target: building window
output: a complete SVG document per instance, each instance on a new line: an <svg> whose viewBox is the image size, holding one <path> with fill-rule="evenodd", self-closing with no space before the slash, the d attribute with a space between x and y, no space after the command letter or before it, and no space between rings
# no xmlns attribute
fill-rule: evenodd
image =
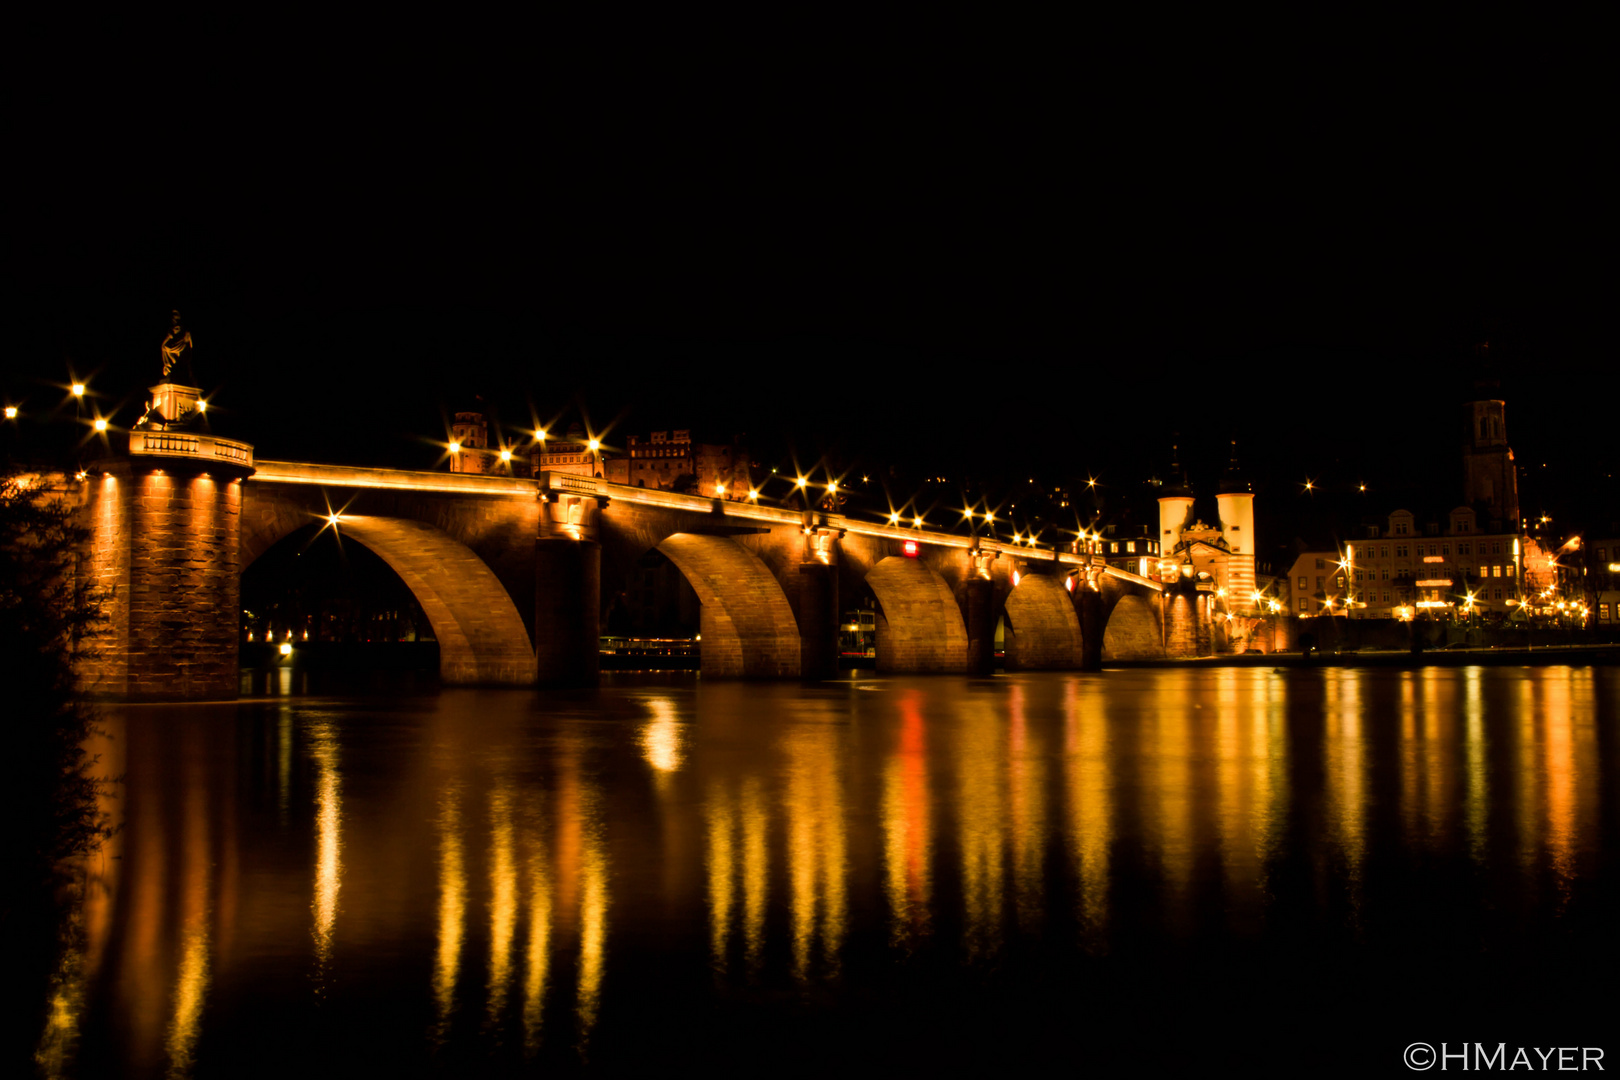
<svg viewBox="0 0 1620 1080"><path fill-rule="evenodd" d="M1599 604L1599 621L1609 621L1610 617L1609 603L1603 602Z"/></svg>
<svg viewBox="0 0 1620 1080"><path fill-rule="evenodd" d="M1441 544L1441 555L1449 557L1451 553L1450 548L1450 543Z"/></svg>
<svg viewBox="0 0 1620 1080"><path fill-rule="evenodd" d="M1402 522L1396 524L1394 529L1395 535L1400 536L1408 535L1408 528L1406 523Z"/></svg>
<svg viewBox="0 0 1620 1080"><path fill-rule="evenodd" d="M1323 584L1324 580L1323 576L1318 575L1316 578L1316 589L1319 591L1323 590L1324 586Z"/></svg>
<svg viewBox="0 0 1620 1080"><path fill-rule="evenodd" d="M1408 557L1408 545L1404 544L1397 544L1395 548L1396 558L1404 558Z"/></svg>
<svg viewBox="0 0 1620 1080"><path fill-rule="evenodd" d="M1500 541L1492 541L1491 547L1492 547L1491 554L1500 554L1501 550Z"/></svg>
<svg viewBox="0 0 1620 1080"><path fill-rule="evenodd" d="M1465 556L1471 554L1470 548L1470 544L1465 542L1458 544L1458 555Z"/></svg>
<svg viewBox="0 0 1620 1080"><path fill-rule="evenodd" d="M1492 577L1501 577L1501 565L1492 565Z"/></svg>
<svg viewBox="0 0 1620 1080"><path fill-rule="evenodd" d="M1135 553L1136 547L1136 543L1133 541L1126 541L1126 549L1127 553Z"/></svg>
<svg viewBox="0 0 1620 1080"><path fill-rule="evenodd" d="M1345 577L1339 574L1336 578L1336 587L1343 588L1345 584Z"/></svg>
<svg viewBox="0 0 1620 1080"><path fill-rule="evenodd" d="M1325 560L1321 558L1317 558L1315 561L1315 569L1321 570L1326 568L1326 564Z"/></svg>
<svg viewBox="0 0 1620 1080"><path fill-rule="evenodd" d="M1308 588L1308 577L1302 575L1299 579L1299 587L1301 590Z"/></svg>
<svg viewBox="0 0 1620 1080"><path fill-rule="evenodd" d="M1389 571L1386 567L1380 570L1381 576L1380 580L1389 580Z"/></svg>
<svg viewBox="0 0 1620 1080"><path fill-rule="evenodd" d="M1307 598L1302 598L1298 601L1299 607L1299 611L1303 613L1309 611L1309 602Z"/></svg>

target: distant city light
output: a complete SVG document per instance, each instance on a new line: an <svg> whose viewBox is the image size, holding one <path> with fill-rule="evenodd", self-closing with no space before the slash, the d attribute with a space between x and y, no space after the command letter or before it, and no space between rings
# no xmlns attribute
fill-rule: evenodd
<svg viewBox="0 0 1620 1080"><path fill-rule="evenodd" d="M290 656L293 650L292 642L283 642L279 647L279 651L282 656Z"/></svg>
<svg viewBox="0 0 1620 1080"><path fill-rule="evenodd" d="M5 406L4 413L6 419L15 419L18 414L18 408L15 406Z"/></svg>
<svg viewBox="0 0 1620 1080"><path fill-rule="evenodd" d="M1304 484L1305 490L1309 491L1313 491L1313 483L1311 480L1307 480Z"/></svg>
<svg viewBox="0 0 1620 1080"><path fill-rule="evenodd" d="M206 413L207 407L207 401L200 398L197 404L197 409L199 413Z"/></svg>
<svg viewBox="0 0 1620 1080"><path fill-rule="evenodd" d="M83 383L74 383L71 388L72 394L77 397L82 397L86 392L86 385Z"/></svg>
<svg viewBox="0 0 1620 1080"><path fill-rule="evenodd" d="M836 480L828 482L827 488L830 493L836 493L838 489L838 484Z"/></svg>
<svg viewBox="0 0 1620 1080"><path fill-rule="evenodd" d="M94 429L98 432L105 432L108 428L108 422L102 418L97 418L94 422Z"/></svg>
<svg viewBox="0 0 1620 1080"><path fill-rule="evenodd" d="M891 524L897 525L900 521L901 516L899 512L892 512L889 516L890 525Z"/></svg>
<svg viewBox="0 0 1620 1080"><path fill-rule="evenodd" d="M601 445L599 440L595 438L589 439L587 444L588 450L594 453L599 450Z"/></svg>
<svg viewBox="0 0 1620 1080"><path fill-rule="evenodd" d="M795 483L797 488L804 488L807 484L807 479L803 476L798 476Z"/></svg>
<svg viewBox="0 0 1620 1080"><path fill-rule="evenodd" d="M452 454L461 452L462 448L462 444L458 441L452 441L449 445L449 450Z"/></svg>
<svg viewBox="0 0 1620 1080"><path fill-rule="evenodd" d="M914 526L919 528L923 526L924 522L922 517L919 516L914 518Z"/></svg>
<svg viewBox="0 0 1620 1080"><path fill-rule="evenodd" d="M539 441L543 442L547 437L547 432L543 429L536 429L535 434L535 438Z"/></svg>
<svg viewBox="0 0 1620 1080"><path fill-rule="evenodd" d="M327 518L329 524L335 526L339 523L341 516L338 512L328 513Z"/></svg>
<svg viewBox="0 0 1620 1080"><path fill-rule="evenodd" d="M758 500L758 490L750 487L748 494L748 500Z"/></svg>
<svg viewBox="0 0 1620 1080"><path fill-rule="evenodd" d="M500 451L500 459L504 462L511 462L513 455L509 449L504 449Z"/></svg>

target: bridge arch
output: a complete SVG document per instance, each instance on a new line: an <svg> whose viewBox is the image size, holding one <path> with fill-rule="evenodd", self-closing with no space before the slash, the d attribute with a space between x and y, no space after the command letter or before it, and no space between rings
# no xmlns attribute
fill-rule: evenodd
<svg viewBox="0 0 1620 1080"><path fill-rule="evenodd" d="M412 592L428 620L439 644L441 681L447 684L530 685L535 679L535 661L529 634L508 590L474 551L434 526L414 520L364 515L344 515L337 526L341 538L358 542L382 558ZM310 523L309 515L289 514L278 529L266 529L253 534L251 548L244 544L243 568L284 536Z"/></svg>
<svg viewBox="0 0 1620 1080"><path fill-rule="evenodd" d="M968 635L959 605L946 579L916 558L889 556L880 560L863 578L878 601L879 611L876 626L876 666L880 672L928 673L966 671L968 662Z"/></svg>
<svg viewBox="0 0 1620 1080"><path fill-rule="evenodd" d="M655 545L680 571L700 598L700 660L703 676L714 678L768 678L797 677L800 672L800 633L797 620L779 581L760 558L728 537L679 532L667 536Z"/></svg>
<svg viewBox="0 0 1620 1080"><path fill-rule="evenodd" d="M1120 596L1109 615L1103 636L1102 655L1104 660L1145 659L1164 656L1159 612L1154 601L1146 596L1134 593L1127 593Z"/></svg>
<svg viewBox="0 0 1620 1080"><path fill-rule="evenodd" d="M1011 589L1004 604L1005 632L1004 664L1007 670L1074 669L1082 665L1082 634L1077 612L1063 576L1051 574L1025 574Z"/></svg>

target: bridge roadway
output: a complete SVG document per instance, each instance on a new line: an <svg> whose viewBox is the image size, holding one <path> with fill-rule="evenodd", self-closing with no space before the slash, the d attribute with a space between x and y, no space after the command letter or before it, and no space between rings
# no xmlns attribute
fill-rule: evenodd
<svg viewBox="0 0 1620 1080"><path fill-rule="evenodd" d="M84 514L92 535L91 575L116 601L91 683L99 693L128 699L226 697L236 694L240 574L275 543L319 520L379 554L411 588L439 639L443 680L462 684L589 684L597 680L600 626L638 580L644 555L656 548L680 570L700 601L701 663L705 677L822 678L836 671L839 613L864 598L876 608L876 666L883 672L990 672L999 624L1008 668L1097 668L1105 658L1192 654L1208 648L1209 598L1104 564L1100 556L859 520L832 512L699 497L553 472L535 478L394 470L266 460L235 465L147 449L107 463L85 484Z"/></svg>

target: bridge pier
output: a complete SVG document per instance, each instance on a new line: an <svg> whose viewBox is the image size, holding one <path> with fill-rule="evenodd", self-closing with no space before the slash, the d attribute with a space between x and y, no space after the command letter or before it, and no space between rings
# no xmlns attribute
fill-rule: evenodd
<svg viewBox="0 0 1620 1080"><path fill-rule="evenodd" d="M997 616L993 581L974 573L963 585L963 611L967 634L967 670L970 675L984 677L993 673L995 663L994 650L994 639Z"/></svg>
<svg viewBox="0 0 1620 1080"><path fill-rule="evenodd" d="M596 686L600 679L601 552L599 534L601 513L609 500L596 494L595 481L563 477L555 485L547 483L539 493L543 503L535 549L535 618L536 684L543 686Z"/></svg>
<svg viewBox="0 0 1620 1080"><path fill-rule="evenodd" d="M92 633L92 654L79 668L80 687L94 696L133 701L235 700L239 692L241 480L252 472L249 446L190 434L169 436L155 457L142 455L109 462L84 481L88 488L83 518L90 534L86 570L102 601L105 618ZM221 460L215 444L235 453L240 448L244 462Z"/></svg>
<svg viewBox="0 0 1620 1080"><path fill-rule="evenodd" d="M808 682L836 677L838 670L839 587L836 565L815 561L806 561L799 568L799 612L801 677Z"/></svg>

